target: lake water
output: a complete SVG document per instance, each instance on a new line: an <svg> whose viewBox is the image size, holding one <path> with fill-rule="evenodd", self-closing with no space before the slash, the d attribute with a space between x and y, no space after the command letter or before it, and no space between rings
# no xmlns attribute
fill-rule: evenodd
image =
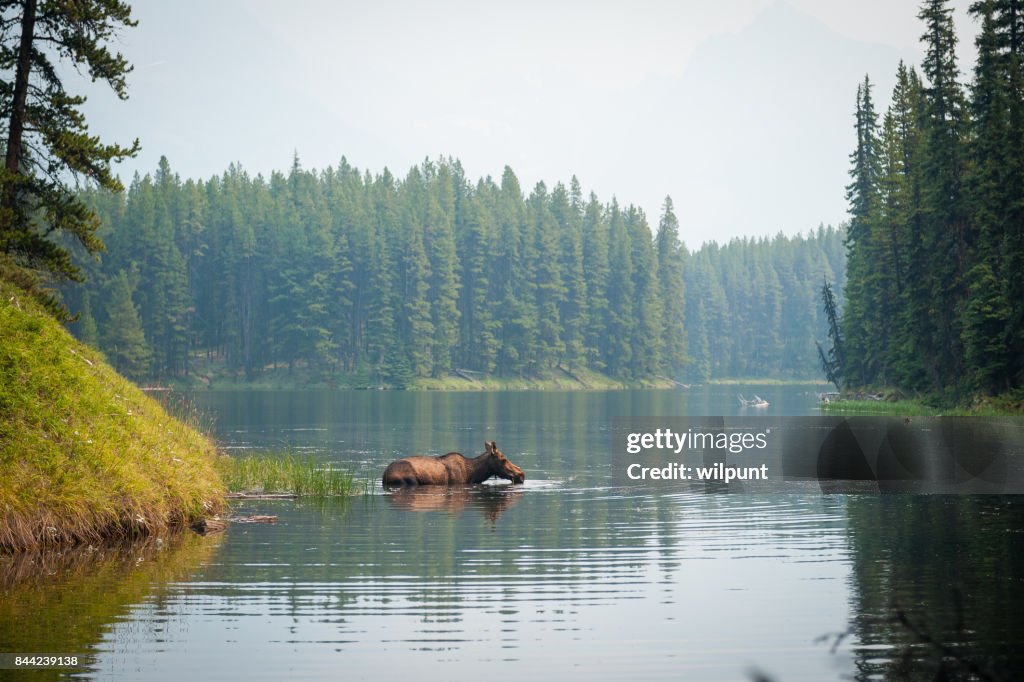
<svg viewBox="0 0 1024 682"><path fill-rule="evenodd" d="M366 496L325 503L250 501L236 505L235 514L278 514L276 526L235 524L221 537L185 536L88 559L76 554L47 566L7 565L8 578L0 611L0 650L89 654L90 667L72 676L101 679L368 679L412 675L419 679L739 680L934 679L941 667L949 679L1021 679L1024 672L1024 502L1016 497L797 493L727 494L612 486L611 429L614 416L814 415L816 400L811 387L714 387L670 391L546 393L252 392L198 394L195 400L216 418L215 432L229 451L284 446L354 469L371 482ZM525 486L488 485L448 490L382 492L378 477L389 460L414 453L480 452L490 439L528 474ZM772 406L746 413L735 398L740 391L762 395Z"/></svg>

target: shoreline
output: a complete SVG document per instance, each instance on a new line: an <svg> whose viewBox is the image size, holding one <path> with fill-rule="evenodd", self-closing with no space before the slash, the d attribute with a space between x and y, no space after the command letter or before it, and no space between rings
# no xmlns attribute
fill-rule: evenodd
<svg viewBox="0 0 1024 682"><path fill-rule="evenodd" d="M702 382L695 380L677 380L662 376L655 376L638 379L619 379L594 370L553 368L534 376L501 376L458 370L443 377L416 377L401 385L372 382L365 372L319 376L302 366L289 371L285 368L269 369L259 376L249 379L221 368L204 373L196 371L188 377L162 380L149 380L142 390L149 392L304 390L379 391L442 391L465 392L500 391L604 391L608 390L673 389L691 390L708 386L826 386L827 380L814 378L728 377L712 379Z"/></svg>
<svg viewBox="0 0 1024 682"><path fill-rule="evenodd" d="M316 376L304 368L297 368L290 372L283 368L269 371L251 381L224 371L193 375L186 380L176 379L150 382L156 384L145 389L151 391L173 390L179 392L234 390L242 391L327 389L349 391L453 391L470 392L493 391L586 391L689 388L693 386L665 377L653 377L631 380L617 379L593 370L583 369L568 370L555 368L531 377L503 377L461 370L442 377L423 377L411 378L403 385L371 382L365 372L330 376Z"/></svg>
<svg viewBox="0 0 1024 682"><path fill-rule="evenodd" d="M916 416L939 416L1020 417L1024 416L1024 405L1019 404L1015 405L1006 396L967 405L940 407L928 404L918 399L878 400L852 399L842 399L827 403L821 403L818 408L822 414L843 416L841 415L885 415L911 417Z"/></svg>

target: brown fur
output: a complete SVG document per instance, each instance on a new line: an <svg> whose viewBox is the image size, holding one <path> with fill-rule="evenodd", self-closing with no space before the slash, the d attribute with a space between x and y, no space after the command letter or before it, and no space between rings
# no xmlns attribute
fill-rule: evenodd
<svg viewBox="0 0 1024 682"><path fill-rule="evenodd" d="M523 483L525 476L523 470L513 464L497 449L496 441L485 442L485 452L474 458L468 458L455 451L439 457L413 456L397 460L388 465L383 474L382 481L385 487L401 486L430 485L475 484L495 476L510 480L514 483Z"/></svg>

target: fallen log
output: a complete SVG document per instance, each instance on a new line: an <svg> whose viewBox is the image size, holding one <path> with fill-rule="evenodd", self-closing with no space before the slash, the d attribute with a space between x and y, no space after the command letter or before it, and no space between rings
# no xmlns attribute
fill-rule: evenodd
<svg viewBox="0 0 1024 682"><path fill-rule="evenodd" d="M454 368L453 371L456 375L463 379L475 384L480 383L474 378L469 375L468 370L458 369L460 368Z"/></svg>
<svg viewBox="0 0 1024 682"><path fill-rule="evenodd" d="M568 377L577 382L583 386L588 389L591 388L589 384L568 369L558 364L557 369L564 373Z"/></svg>
<svg viewBox="0 0 1024 682"><path fill-rule="evenodd" d="M273 524L276 524L278 519L277 515L252 515L245 517L231 517L231 522L240 523Z"/></svg>
<svg viewBox="0 0 1024 682"><path fill-rule="evenodd" d="M198 534L203 536L215 533L223 532L227 526L227 522L218 518L201 518L190 525L191 529Z"/></svg>

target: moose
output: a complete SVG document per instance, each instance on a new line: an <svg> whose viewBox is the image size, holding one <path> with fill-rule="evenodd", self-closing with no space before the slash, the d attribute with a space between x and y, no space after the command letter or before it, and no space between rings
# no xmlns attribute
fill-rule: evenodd
<svg viewBox="0 0 1024 682"><path fill-rule="evenodd" d="M522 484L526 478L522 469L510 462L498 448L495 441L485 442L485 452L474 458L468 458L457 452L452 452L439 457L423 456L415 456L403 458L390 463L384 471L382 482L385 487L429 485L476 484L495 476L510 480L514 484Z"/></svg>

